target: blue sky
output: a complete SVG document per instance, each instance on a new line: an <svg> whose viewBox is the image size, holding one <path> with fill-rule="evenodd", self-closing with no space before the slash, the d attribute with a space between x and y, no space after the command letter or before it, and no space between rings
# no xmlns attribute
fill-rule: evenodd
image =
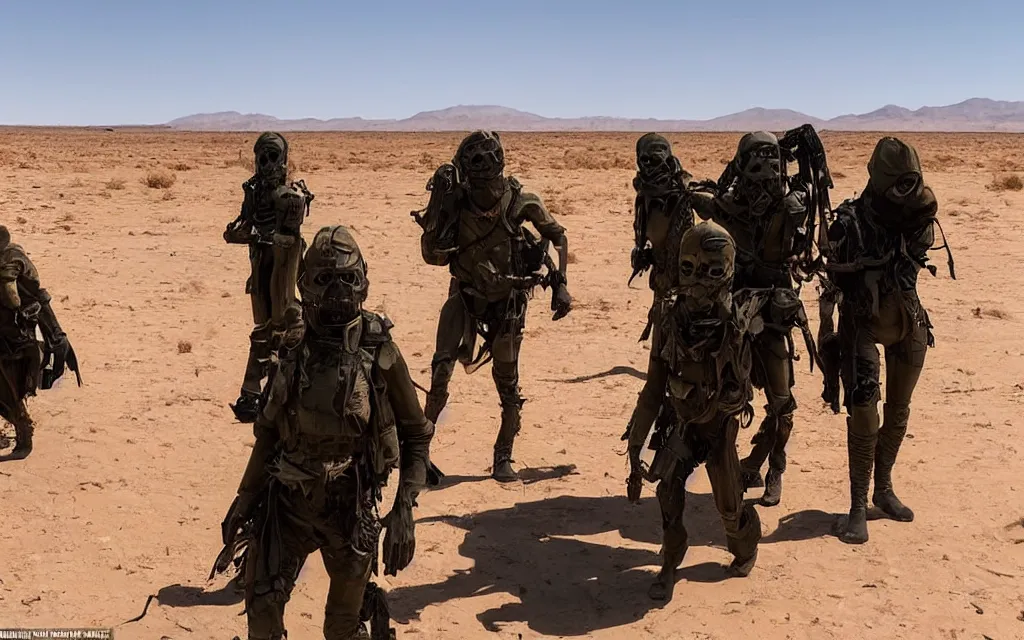
<svg viewBox="0 0 1024 640"><path fill-rule="evenodd" d="M819 117L865 112L889 103L910 107L951 104L974 96L1024 101L1024 3L1014 0L935 1L911 0L791 0L643 1L520 0L516 2L375 0L357 2L243 1L0 0L0 124L156 124L191 113L235 110L283 117L336 117L397 118L458 104L499 104L550 116L610 116L707 119L755 106L795 109Z"/></svg>

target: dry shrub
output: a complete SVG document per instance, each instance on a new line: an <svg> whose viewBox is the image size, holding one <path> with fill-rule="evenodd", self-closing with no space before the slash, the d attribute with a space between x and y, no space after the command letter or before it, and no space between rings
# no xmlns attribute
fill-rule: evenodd
<svg viewBox="0 0 1024 640"><path fill-rule="evenodd" d="M193 346L191 342L183 340L179 340L177 345L177 349L179 354L184 354L191 353Z"/></svg>
<svg viewBox="0 0 1024 640"><path fill-rule="evenodd" d="M85 185L83 182L80 178L76 178L70 183L69 187L74 188L79 188Z"/></svg>
<svg viewBox="0 0 1024 640"><path fill-rule="evenodd" d="M174 199L175 197L173 192L168 190L164 192L161 199L164 201L170 201Z"/></svg>
<svg viewBox="0 0 1024 640"><path fill-rule="evenodd" d="M25 217L21 216L18 216L15 221L19 224L24 224L28 223L28 221Z"/></svg>
<svg viewBox="0 0 1024 640"><path fill-rule="evenodd" d="M977 307L972 310L972 314L976 317L980 318L983 317L988 317L1005 320L1010 318L1010 314L1003 309L999 308L990 308L984 309L980 307Z"/></svg>
<svg viewBox="0 0 1024 640"><path fill-rule="evenodd" d="M126 184L125 180L117 178L113 178L105 183L105 188L108 190L123 190Z"/></svg>
<svg viewBox="0 0 1024 640"><path fill-rule="evenodd" d="M939 171L962 165L964 164L963 160L957 156L949 154L937 154L936 156L926 159L922 163L925 169Z"/></svg>
<svg viewBox="0 0 1024 640"><path fill-rule="evenodd" d="M180 162L178 163L174 163L168 166L172 171L188 171L194 168L186 163Z"/></svg>
<svg viewBox="0 0 1024 640"><path fill-rule="evenodd" d="M626 154L611 154L598 150L584 150L571 148L564 151L563 159L552 161L552 167L558 169L583 170L603 170L620 169L629 170L635 168L633 159Z"/></svg>
<svg viewBox="0 0 1024 640"><path fill-rule="evenodd" d="M1004 176L995 178L988 188L994 191L1021 191L1024 187L1024 181L1016 174L1011 174Z"/></svg>
<svg viewBox="0 0 1024 640"><path fill-rule="evenodd" d="M567 263L570 264L575 264L577 263L577 259L576 255L574 251L569 251L567 255Z"/></svg>
<svg viewBox="0 0 1024 640"><path fill-rule="evenodd" d="M250 172L255 171L254 159L243 154L243 152L239 150L238 158L225 161L224 166L225 168L236 167L240 167L245 169Z"/></svg>
<svg viewBox="0 0 1024 640"><path fill-rule="evenodd" d="M176 181L176 175L165 171L152 171L143 179L143 183L148 187L154 189L168 189L174 185Z"/></svg>
<svg viewBox="0 0 1024 640"><path fill-rule="evenodd" d="M167 216L158 218L158 222L161 224L171 224L180 222L180 218L177 216Z"/></svg>

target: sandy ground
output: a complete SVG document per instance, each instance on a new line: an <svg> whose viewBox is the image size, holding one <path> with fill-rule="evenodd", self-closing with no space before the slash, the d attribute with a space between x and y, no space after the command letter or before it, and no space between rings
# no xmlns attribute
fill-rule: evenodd
<svg viewBox="0 0 1024 640"><path fill-rule="evenodd" d="M915 398L910 430L895 474L899 493L918 513L914 524L873 522L869 544L850 548L828 534L834 515L848 508L844 420L821 407L819 377L800 361L795 392L799 401L783 503L760 511L765 534L756 571L746 580L723 580L724 536L703 470L694 475L687 514L692 543L673 602L658 608L644 595L658 563L660 523L652 486L638 508L624 500L625 448L619 439L642 382L626 374L571 384L568 380L621 367L645 368L649 351L637 342L651 294L643 285L628 290L634 135L506 135L510 170L541 196L568 229L573 257L569 280L577 306L565 321L551 323L547 296L539 295L531 309L523 355L524 427L515 453L524 481L504 487L487 478L499 409L489 373L455 374L452 400L439 425L432 454L450 483L420 498L417 559L398 579L385 580L401 638L649 638L1024 638L1024 463L1019 449L1024 382L1020 264L1024 253L1024 192L988 189L994 178L1021 171L1024 137L1001 135L906 135L921 151L957 261L959 281L943 275L944 253L933 254L941 276L921 278L921 295L932 314L937 338ZM120 640L246 637L239 597L205 578L220 546L218 530L252 443L251 429L234 422L229 407L241 382L251 318L243 287L248 267L244 248L223 244L220 231L236 214L254 135L0 129L0 218L32 255L85 368L83 389L68 381L32 401L37 448L29 460L0 464L0 626L115 626ZM370 265L370 306L388 313L415 377L427 384L437 313L447 290L446 271L421 264L411 210L422 206L430 170L451 155L459 135L292 134L293 160L316 196L304 234L339 221L354 228ZM319 560L310 560L287 609L292 638L319 638L327 582ZM861 189L875 134L825 134L840 201ZM717 177L738 135L672 135L683 164L699 177ZM176 176L169 189L148 188L142 180L155 171ZM141 613L148 594L158 596L141 622L122 624ZM752 430L742 433L741 454Z"/></svg>

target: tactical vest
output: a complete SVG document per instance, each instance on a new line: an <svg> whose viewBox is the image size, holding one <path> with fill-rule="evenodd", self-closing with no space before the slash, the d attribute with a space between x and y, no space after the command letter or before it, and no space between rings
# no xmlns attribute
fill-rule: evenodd
<svg viewBox="0 0 1024 640"><path fill-rule="evenodd" d="M455 256L449 263L450 272L462 285L471 287L475 293L493 302L508 297L512 287L502 280L502 276L526 276L539 269L547 248L547 241L539 239L522 225L523 210L537 198L522 191L522 186L514 177L508 177L509 188L489 215L472 214L464 208L459 213L459 243Z"/></svg>
<svg viewBox="0 0 1024 640"><path fill-rule="evenodd" d="M283 418L277 422L286 453L291 457L310 462L334 462L353 457L371 471L376 482L383 485L392 469L398 466L399 446L396 422L379 362L381 347L390 341L391 322L385 317L364 311L362 335L357 353L344 353L340 346L327 348L321 343L304 343L290 369L292 381ZM272 390L268 403L281 403Z"/></svg>

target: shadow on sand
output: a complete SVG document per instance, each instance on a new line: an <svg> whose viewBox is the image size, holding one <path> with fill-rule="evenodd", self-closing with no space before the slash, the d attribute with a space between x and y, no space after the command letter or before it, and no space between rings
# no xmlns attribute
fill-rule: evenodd
<svg viewBox="0 0 1024 640"><path fill-rule="evenodd" d="M650 549L620 548L570 537L617 533L625 539L658 545L661 538L660 514L656 498L647 498L638 506L629 505L621 496L597 497L563 496L460 517L441 516L420 520L420 524L444 522L467 532L458 552L476 562L473 570L458 570L441 583L394 589L388 596L393 619L404 624L418 617L426 607L458 599L504 592L520 600L481 612L477 617L487 630L498 631L502 622L524 622L537 634L560 636L578 636L631 623L659 605L645 595L660 561L658 553ZM687 500L687 521L691 546L711 545L724 547L725 534L710 494L690 494ZM715 582L725 578L725 567L711 562L682 568L678 578L698 582Z"/></svg>

